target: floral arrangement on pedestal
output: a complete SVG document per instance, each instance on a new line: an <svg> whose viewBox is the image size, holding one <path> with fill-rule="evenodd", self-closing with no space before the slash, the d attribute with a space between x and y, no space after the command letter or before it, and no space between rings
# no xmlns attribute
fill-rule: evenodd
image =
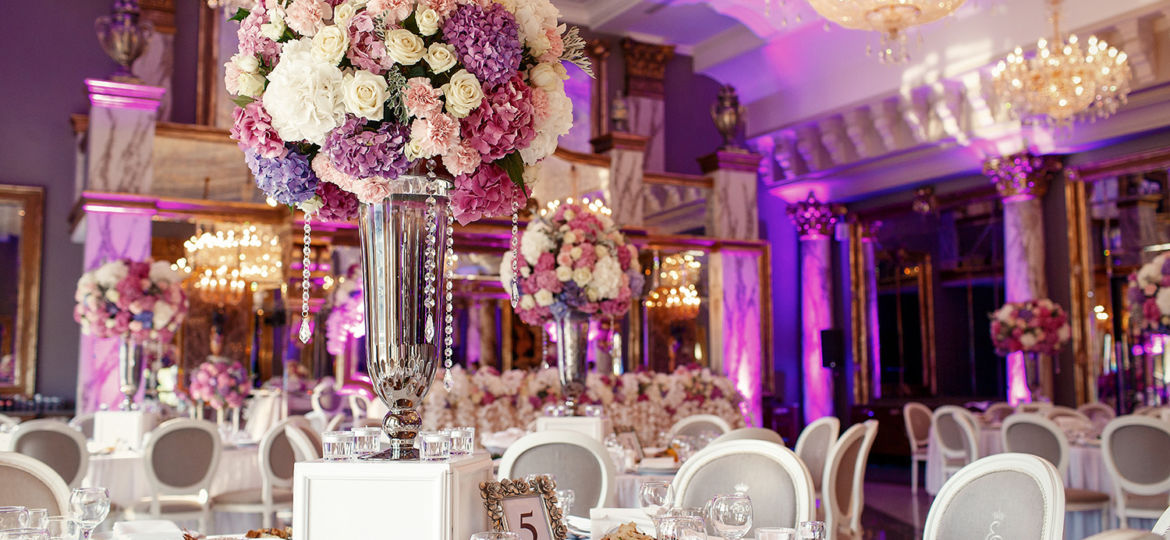
<svg viewBox="0 0 1170 540"><path fill-rule="evenodd" d="M239 361L230 362L218 360L210 360L202 363L191 376L188 391L190 398L204 403L221 412L225 407L236 409L241 408L251 391L251 383L247 372Z"/></svg>
<svg viewBox="0 0 1170 540"><path fill-rule="evenodd" d="M744 400L729 378L712 373L708 368L680 367L672 373L636 372L617 376L589 373L586 380L586 392L581 398L582 403L602 405L615 426L633 428L644 445L662 444L658 437L678 420L696 414L714 414L726 420L734 427L743 427L745 423L738 404ZM471 373L456 365L452 370L453 386L449 391L438 385L424 398L423 410L424 428L433 429L462 425L475 426L483 433L497 432L513 427L524 428L539 416L544 405L561 403L561 387L555 367L538 371L510 370L501 373L492 368L481 368Z"/></svg>
<svg viewBox="0 0 1170 540"><path fill-rule="evenodd" d="M1170 253L1162 253L1128 277L1129 286L1128 291L1129 325L1131 333L1138 334L1146 333L1163 334L1170 333Z"/></svg>
<svg viewBox="0 0 1170 540"><path fill-rule="evenodd" d="M516 310L522 321L539 327L569 311L613 317L620 317L628 311L632 296L641 293L644 283L636 246L628 242L609 216L609 210L598 201L583 200L577 203L570 199L563 203L554 201L529 223L519 242L520 257L514 260L511 252L505 254L501 263L501 280L507 289L514 278L514 270L518 272L519 304Z"/></svg>
<svg viewBox="0 0 1170 540"><path fill-rule="evenodd" d="M1060 305L1048 299L1039 299L1022 302L1011 302L1007 303L991 315L990 331L994 345L998 353L1004 355L1017 352L1045 354L1054 354L1070 339L1070 330L1067 314Z"/></svg>
<svg viewBox="0 0 1170 540"><path fill-rule="evenodd" d="M84 334L100 338L123 337L139 343L148 341L169 342L184 320L189 306L187 297L182 288L183 275L172 269L170 262L149 260L140 262L121 259L108 262L82 275L78 282L75 297L77 304L74 311L74 319L79 323Z"/></svg>
<svg viewBox="0 0 1170 540"><path fill-rule="evenodd" d="M572 104L562 82L568 77L563 62L572 62L591 74L578 29L556 24L560 13L549 0L514 0L498 3L485 0L263 0L239 9L232 19L240 21L238 53L225 65L225 84L237 104L231 135L240 145L260 189L278 203L294 205L322 219L348 219L357 214L358 202L372 204L386 199L390 183L417 163L441 166L455 179L451 199L455 218L464 224L482 217L510 214L526 200L525 170L555 152L558 138L572 126Z"/></svg>

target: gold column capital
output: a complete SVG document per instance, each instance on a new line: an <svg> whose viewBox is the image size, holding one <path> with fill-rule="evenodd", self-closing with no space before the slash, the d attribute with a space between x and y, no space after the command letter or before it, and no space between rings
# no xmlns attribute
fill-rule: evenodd
<svg viewBox="0 0 1170 540"><path fill-rule="evenodd" d="M1045 194L1052 178L1063 169L1063 162L1059 155L1036 155L1029 152L1022 152L1006 156L991 158L985 161L983 171L996 187L1000 197L1006 201L1010 200L1040 197Z"/></svg>
<svg viewBox="0 0 1170 540"><path fill-rule="evenodd" d="M665 95L665 73L667 64L673 56L675 47L671 45L661 45L645 43L628 38L624 38L621 42L625 64L626 78L626 95L641 96L662 99Z"/></svg>
<svg viewBox="0 0 1170 540"><path fill-rule="evenodd" d="M802 239L808 237L828 236L832 234L833 227L844 214L844 208L837 205L833 205L817 200L814 193L810 192L806 200L788 206L787 213L796 226Z"/></svg>

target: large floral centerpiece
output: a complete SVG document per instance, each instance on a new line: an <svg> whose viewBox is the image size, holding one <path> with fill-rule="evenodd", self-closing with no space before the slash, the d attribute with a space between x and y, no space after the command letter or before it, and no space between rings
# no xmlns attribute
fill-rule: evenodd
<svg viewBox="0 0 1170 540"><path fill-rule="evenodd" d="M421 161L445 168L454 179L451 201L455 218L462 222L510 213L525 200L524 170L555 152L558 137L570 131L573 105L564 91L565 61L589 68L577 30L557 25L558 11L548 0L471 1L461 0L264 0L240 9L233 18L240 21L238 53L226 64L226 88L237 97L231 134L243 150L258 185L272 200L331 218L348 219L356 215L357 203L377 204L388 197L393 181Z"/></svg>
<svg viewBox="0 0 1170 540"><path fill-rule="evenodd" d="M1060 305L1048 299L1040 299L1021 302L1009 302L996 311L992 313L990 327L993 343L998 353L1005 355L1017 352L1045 354L1055 354L1070 337L1070 330L1067 314Z"/></svg>
<svg viewBox="0 0 1170 540"><path fill-rule="evenodd" d="M188 309L188 300L182 288L183 275L172 269L170 261L133 261L121 259L108 262L82 275L78 282L75 297L77 304L74 311L74 319L79 323L84 334L100 338L120 337L138 343L150 341L169 342L184 320Z"/></svg>
<svg viewBox="0 0 1170 540"><path fill-rule="evenodd" d="M583 403L601 405L615 426L633 428L644 445L662 444L658 437L680 419L697 414L714 414L726 420L734 427L743 427L745 422L738 406L744 399L731 380L707 369L692 366L678 368L672 373L636 372L618 376L596 373L588 373L585 393L580 397ZM473 374L457 366L452 369L454 384L451 390L436 388L424 400L424 425L429 429L466 425L475 426L483 433L495 432L514 427L524 428L540 414L545 405L559 403L562 396L557 370L551 368L537 371L509 370L501 373L490 367L477 369Z"/></svg>
<svg viewBox="0 0 1170 540"><path fill-rule="evenodd" d="M565 204L553 202L529 223L520 240L520 257L513 262L512 253L505 254L501 266L501 278L506 287L514 280L513 267L518 272L519 304L517 312L523 322L540 326L571 311L619 318L627 312L632 296L640 293L644 283L636 247L627 241L608 214L608 210L597 201L574 202L570 199Z"/></svg>
<svg viewBox="0 0 1170 540"><path fill-rule="evenodd" d="M1128 294L1130 329L1134 334L1147 333L1161 334L1170 333L1170 253L1162 253L1128 277Z"/></svg>
<svg viewBox="0 0 1170 540"><path fill-rule="evenodd" d="M238 409L243 405L251 390L251 383L246 370L240 362L212 361L204 361L191 376L189 386L189 394L192 399L200 401L210 406L217 411L227 408Z"/></svg>

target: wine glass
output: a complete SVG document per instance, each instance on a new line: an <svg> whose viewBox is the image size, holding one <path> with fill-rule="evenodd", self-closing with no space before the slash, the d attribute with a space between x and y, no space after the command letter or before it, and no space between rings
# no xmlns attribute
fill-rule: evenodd
<svg viewBox="0 0 1170 540"><path fill-rule="evenodd" d="M66 516L55 516L47 518L45 530L49 533L50 540L76 540L81 529L78 522Z"/></svg>
<svg viewBox="0 0 1170 540"><path fill-rule="evenodd" d="M0 530L14 529L28 526L28 511L26 507L20 506L2 506L0 509Z"/></svg>
<svg viewBox="0 0 1170 540"><path fill-rule="evenodd" d="M746 494L738 493L733 495L719 495L712 501L709 515L712 525L719 536L728 540L738 540L746 535L752 527L753 512L751 500Z"/></svg>
<svg viewBox="0 0 1170 540"><path fill-rule="evenodd" d="M660 533L658 526L659 522L673 504L674 492L670 483L663 481L643 481L639 488L639 506L647 515L654 524L657 537Z"/></svg>
<svg viewBox="0 0 1170 540"><path fill-rule="evenodd" d="M92 487L74 489L70 498L70 504L72 516L80 524L84 539L89 539L94 529L105 520L108 514L110 505L109 494L107 488Z"/></svg>

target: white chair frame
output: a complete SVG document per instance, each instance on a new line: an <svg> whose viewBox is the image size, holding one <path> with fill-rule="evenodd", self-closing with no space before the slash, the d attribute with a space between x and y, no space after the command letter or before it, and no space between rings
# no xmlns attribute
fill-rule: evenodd
<svg viewBox="0 0 1170 540"><path fill-rule="evenodd" d="M286 435L293 448L296 457L296 461L310 461L322 458L322 448L314 443L304 431L292 418L282 423L284 427Z"/></svg>
<svg viewBox="0 0 1170 540"><path fill-rule="evenodd" d="M962 407L948 405L937 408L932 415L932 426L931 430L933 441L938 447L943 460L943 466L944 478L948 478L964 466L979 459L979 441L977 433L978 428L973 415ZM944 415L954 415L966 442L967 449L948 447L939 434L938 425L938 419ZM964 459L963 464L956 466L951 462L956 459Z"/></svg>
<svg viewBox="0 0 1170 540"><path fill-rule="evenodd" d="M4 426L7 428L13 428L17 426L21 421L11 416L0 414L0 426Z"/></svg>
<svg viewBox="0 0 1170 540"><path fill-rule="evenodd" d="M732 431L732 426L725 420L719 416L707 414L700 414L698 415L692 415L677 421L671 428L669 432L671 440L680 431L685 427L697 423L709 423L714 424L722 430L720 436Z"/></svg>
<svg viewBox="0 0 1170 540"><path fill-rule="evenodd" d="M56 512L50 511L50 515L57 515L64 514L70 511L70 504L71 490L62 478L50 467L44 463L34 458L13 452L0 452L0 468L11 468L20 470L32 476L44 484L52 494L58 507Z"/></svg>
<svg viewBox="0 0 1170 540"><path fill-rule="evenodd" d="M533 448L551 444L569 444L585 449L596 459L602 470L601 487L597 501L580 501L590 504L589 508L601 508L614 506L616 486L616 469L605 446L597 440L578 432L559 430L550 430L529 434L519 439L507 449L501 459L497 476L498 479L512 478L515 462L522 454Z"/></svg>
<svg viewBox="0 0 1170 540"><path fill-rule="evenodd" d="M984 421L989 423L996 421L1001 421L1011 414L1017 409L1007 402L997 402L990 405L981 415ZM1007 411L1007 414L999 415L1000 411Z"/></svg>
<svg viewBox="0 0 1170 540"><path fill-rule="evenodd" d="M146 476L152 491L149 509L150 515L156 519L162 517L161 508L161 498L170 495L185 499L195 496L202 508L200 512L166 514L173 519L198 519L202 530L207 530L210 516L210 484L217 471L222 451L222 445L217 426L210 421L180 418L167 421L151 432L143 452ZM168 433L186 429L195 429L204 431L213 438L212 454L208 469L203 477L189 486L172 486L161 481L152 465L155 448L159 440L163 440ZM136 508L131 508L126 513L132 520Z"/></svg>
<svg viewBox="0 0 1170 540"><path fill-rule="evenodd" d="M283 433L288 439L288 433L284 430L289 424L289 420L284 420L269 430L260 441L258 451L259 463L262 482L261 491L261 501L257 503L227 504L213 504L212 511L233 513L262 514L262 526L266 528L272 527L276 512L283 510L292 510L292 502L278 503L274 502L274 490L284 488L292 491L293 477L283 479L277 476L272 468L271 453L278 435ZM293 446L294 456L298 455L297 448ZM289 439L290 447L293 442Z"/></svg>
<svg viewBox="0 0 1170 540"><path fill-rule="evenodd" d="M1127 493L1138 495L1158 495L1170 492L1170 476L1151 484L1142 484L1122 478L1112 453L1112 434L1122 428L1140 425L1164 432L1170 437L1170 424L1157 418L1134 414L1116 418L1107 425L1102 435L1102 449L1105 465L1114 483L1114 511L1121 526L1126 526L1130 517L1152 519L1163 518L1163 512L1126 508Z"/></svg>
<svg viewBox="0 0 1170 540"><path fill-rule="evenodd" d="M1079 406L1076 410L1087 417L1091 417L1091 412L1096 411L1104 412L1111 418L1116 418L1116 412L1112 407L1100 402L1091 402Z"/></svg>
<svg viewBox="0 0 1170 540"><path fill-rule="evenodd" d="M928 462L928 447L930 439L930 430L928 425L927 433L921 438L914 432L913 425L910 418L913 413L924 414L933 422L933 414L929 407L921 403L915 402L908 402L903 407L902 411L904 423L911 451L912 462L911 477L911 494L916 494L918 490L919 465Z"/></svg>
<svg viewBox="0 0 1170 540"><path fill-rule="evenodd" d="M1029 403L1022 403L1017 406L1016 410L1020 413L1034 413L1045 414L1048 410L1052 408L1052 404L1047 402L1031 402Z"/></svg>
<svg viewBox="0 0 1170 540"><path fill-rule="evenodd" d="M708 444L719 444L737 440L757 440L769 442L784 446L784 440L779 434L772 430L764 428L752 427L746 427L728 431L712 441Z"/></svg>
<svg viewBox="0 0 1170 540"><path fill-rule="evenodd" d="M76 416L69 420L68 424L71 428L75 429L84 434L83 426L82 425L88 421L91 426L91 434L92 432L95 413L92 412L88 413L84 413ZM90 436L86 436L87 440Z"/></svg>
<svg viewBox="0 0 1170 540"><path fill-rule="evenodd" d="M1005 471L1016 471L1032 477L1040 489L1043 499L1044 513L1042 520L1041 537L1033 540L1060 540L1063 534L1065 506L1063 483L1056 468L1045 460L1036 456L1025 454L1005 453L991 456L976 461L960 470L944 484L930 508L925 525L923 540L946 540L939 537L943 515L952 509L952 504L967 486L984 475ZM954 508L954 511L964 511L964 508Z"/></svg>
<svg viewBox="0 0 1170 540"><path fill-rule="evenodd" d="M63 422L46 419L39 419L20 423L10 437L8 447L4 450L16 451L20 439L35 431L47 431L61 434L72 440L77 446L80 458L77 471L73 478L63 478L71 490L80 486L88 471L90 457L87 440L80 431Z"/></svg>
<svg viewBox="0 0 1170 540"><path fill-rule="evenodd" d="M1153 533L1164 536L1170 535L1170 508L1168 508L1161 516L1155 524L1152 530Z"/></svg>
<svg viewBox="0 0 1170 540"><path fill-rule="evenodd" d="M862 538L861 515L864 504L864 477L869 453L876 438L879 423L875 420L869 420L864 423L852 426L843 434L830 449L826 462L822 484L822 506L825 516L825 527L829 539L835 539L842 531L851 538ZM837 474L852 474L852 490L848 509L839 507L836 495ZM841 470L840 466L849 446L860 439L860 444L854 469L850 471Z"/></svg>
<svg viewBox="0 0 1170 540"><path fill-rule="evenodd" d="M832 445L839 438L840 430L840 420L832 416L825 416L814 421L805 426L798 436L796 443L793 449L797 456L805 456L806 448L809 444L809 435L819 429L828 429L830 434L828 438L830 442L829 447L819 451L823 451L826 456ZM821 490L816 483L812 484L814 493L814 498L819 499L821 495ZM815 472L819 479L823 478L823 472L828 465L827 460L821 470ZM814 472L810 470L810 474Z"/></svg>
<svg viewBox="0 0 1170 540"><path fill-rule="evenodd" d="M676 505L682 504L697 472L707 464L728 456L748 454L765 457L777 463L792 479L796 506L795 511L796 520L791 526L795 528L800 522L815 519L815 500L812 479L808 469L795 452L777 444L756 440L735 440L715 446L710 446L697 453L684 463L672 482L674 488Z"/></svg>

